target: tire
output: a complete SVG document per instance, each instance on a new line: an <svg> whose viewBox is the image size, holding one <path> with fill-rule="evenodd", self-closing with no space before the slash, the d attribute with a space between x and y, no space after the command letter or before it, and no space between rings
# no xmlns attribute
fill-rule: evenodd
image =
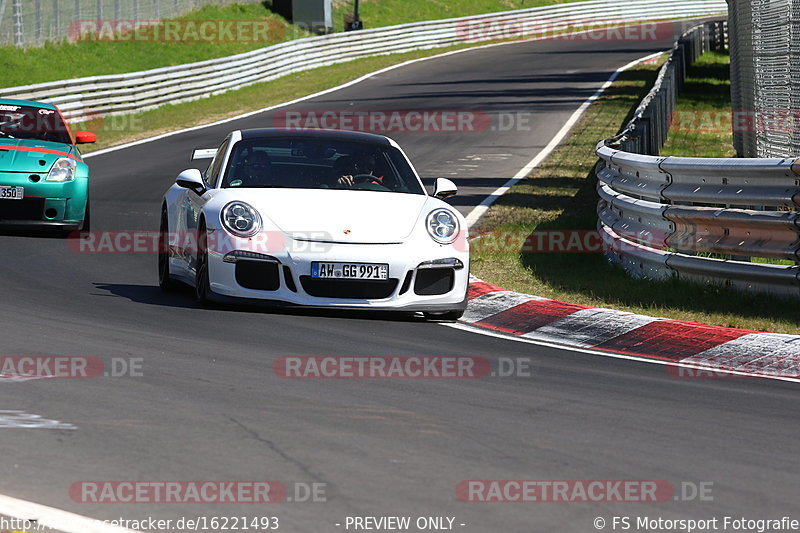
<svg viewBox="0 0 800 533"><path fill-rule="evenodd" d="M450 321L454 322L459 320L464 314L466 310L455 310L450 312L437 313L425 312L424 315L427 320L446 321Z"/></svg>
<svg viewBox="0 0 800 533"><path fill-rule="evenodd" d="M208 258L207 245L208 237L204 220L199 226L198 235L198 248L196 262L195 295L197 302L203 305L208 305L210 302L209 298L210 290L210 286L208 270Z"/></svg>
<svg viewBox="0 0 800 533"><path fill-rule="evenodd" d="M169 273L169 243L166 237L169 231L168 216L166 205L162 210L158 243L158 280L159 286L162 292L171 292L176 288L176 283L171 277Z"/></svg>

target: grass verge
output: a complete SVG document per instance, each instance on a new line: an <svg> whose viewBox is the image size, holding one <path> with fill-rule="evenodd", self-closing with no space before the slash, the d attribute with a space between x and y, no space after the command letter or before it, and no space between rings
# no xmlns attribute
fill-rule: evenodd
<svg viewBox="0 0 800 533"><path fill-rule="evenodd" d="M271 11L272 0L257 3L220 6L209 5L173 19L181 21L264 21L269 22L269 31L255 39L244 29L243 37L214 40L205 39L202 33L190 31L192 26L185 25L167 41L154 35L165 35L163 24L156 29L142 30L138 33L128 32L125 36L102 40L81 39L76 42L50 42L39 48L18 49L12 46L0 47L0 63L3 72L2 87L10 87L66 79L137 71L183 64L228 56L261 48L285 41L310 36L308 32L290 23ZM361 0L360 13L368 28L462 16L578 1L581 0L458 0ZM352 11L352 1L338 2L334 17L336 31L343 31L343 13Z"/></svg>
<svg viewBox="0 0 800 533"><path fill-rule="evenodd" d="M686 82L677 103L668 139L660 154L667 156L706 157L735 157L736 153L733 147L732 126L730 71L730 56L728 52L709 52L702 55L697 62L688 69Z"/></svg>
<svg viewBox="0 0 800 533"><path fill-rule="evenodd" d="M460 17L556 4L575 2L581 0L359 0L359 15L366 28L374 28L406 23ZM334 0L334 31L343 31L345 14L353 12L353 0Z"/></svg>
<svg viewBox="0 0 800 533"><path fill-rule="evenodd" d="M566 141L536 170L497 201L480 222L479 230L502 234L503 250L497 250L490 244L481 244L481 238L473 243L472 273L484 280L512 290L588 306L607 307L643 314L717 325L785 333L800 333L800 309L782 300L762 295L750 295L719 287L677 281L657 282L631 279L622 269L608 264L602 253L520 253L527 237L533 230L595 230L597 220L596 209L597 203L594 148L598 140L613 135L628 121L633 110L652 85L656 75L656 65L642 65L624 73L589 110ZM496 243L498 239L492 238L486 243Z"/></svg>
<svg viewBox="0 0 800 533"><path fill-rule="evenodd" d="M139 34L127 33L127 40L79 40L75 42L50 42L39 48L18 49L12 46L0 47L0 54L3 73L2 86L9 87L58 80L98 75L123 73L177 65L237 54L305 36L311 35L287 22L281 17L272 13L265 3L224 6L207 6L175 19L185 21L267 21L269 28L266 39L250 40L249 34L243 32L241 39L234 34L234 41L204 39L199 33L194 38L188 25L168 40L155 38L153 28ZM159 36L165 34L161 25Z"/></svg>

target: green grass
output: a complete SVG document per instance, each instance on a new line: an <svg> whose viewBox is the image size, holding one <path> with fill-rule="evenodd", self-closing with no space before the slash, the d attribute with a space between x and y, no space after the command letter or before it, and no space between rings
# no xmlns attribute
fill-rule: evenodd
<svg viewBox="0 0 800 533"><path fill-rule="evenodd" d="M621 268L609 265L601 253L521 253L526 236L535 230L594 230L596 226L596 207L597 203L594 148L597 141L615 134L626 122L655 79L655 65L643 65L622 74L616 83L589 110L566 141L537 169L494 204L480 222L479 230L511 235L503 252L492 248L495 237L473 241L472 273L484 280L512 290L588 306L607 307L644 314L725 326L786 333L800 333L800 308L772 297L739 293L729 289L677 281L659 282L631 279Z"/></svg>
<svg viewBox="0 0 800 533"><path fill-rule="evenodd" d="M548 5L574 2L580 0L359 0L359 16L367 29L406 23L467 16ZM354 0L334 0L334 27L336 31L342 31L344 14L353 12Z"/></svg>
<svg viewBox="0 0 800 533"><path fill-rule="evenodd" d="M177 19L198 21L235 20L247 21L264 20L270 23L269 39L265 41L242 40L229 42L222 41L194 40L165 42L152 39L144 40L83 40L76 42L48 43L39 48L16 49L12 46L0 47L0 63L3 73L2 86L7 87L96 75L122 73L183 64L242 53L280 42L310 35L272 13L266 5L258 3L222 7L216 6L207 6Z"/></svg>
<svg viewBox="0 0 800 533"><path fill-rule="evenodd" d="M678 100L667 142L661 152L661 155L695 157L735 157L731 127L730 58L728 52L709 52L700 57L698 61L689 68L685 85Z"/></svg>
<svg viewBox="0 0 800 533"><path fill-rule="evenodd" d="M310 36L308 32L293 25L271 11L271 0L260 3L225 6L207 6L184 15L175 20L214 21L245 21L264 20L270 23L269 39L256 41L241 40L232 42L195 40L163 42L155 39L64 42L50 42L41 47L18 49L12 46L0 47L0 64L4 75L0 84L4 87L9 87L88 76L139 71L194 62L228 56L261 48L284 41ZM368 28L414 22L578 1L570 0L361 0L361 16ZM343 31L343 14L352 10L352 1L336 4L334 24L337 31Z"/></svg>

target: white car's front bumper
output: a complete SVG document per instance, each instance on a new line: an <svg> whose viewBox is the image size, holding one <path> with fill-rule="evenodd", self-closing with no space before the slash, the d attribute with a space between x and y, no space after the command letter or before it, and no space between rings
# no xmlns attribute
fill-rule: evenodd
<svg viewBox="0 0 800 533"><path fill-rule="evenodd" d="M438 312L465 310L469 273L469 252L452 245L440 245L433 242L392 244L343 244L286 240L287 246L251 257L237 257L236 262L224 258L234 250L209 251L209 278L212 298L222 301L232 298L259 301L264 303L302 306ZM389 265L389 281L311 279L311 262L379 263ZM426 262L453 259L464 266L460 268L419 268Z"/></svg>

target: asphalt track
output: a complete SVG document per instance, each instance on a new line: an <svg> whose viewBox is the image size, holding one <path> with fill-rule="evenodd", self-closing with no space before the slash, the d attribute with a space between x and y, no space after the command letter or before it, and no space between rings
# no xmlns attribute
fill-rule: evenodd
<svg viewBox="0 0 800 533"><path fill-rule="evenodd" d="M0 409L20 411L74 426L66 429L0 428L0 493L99 518L226 516L278 516L286 532L343 531L345 516L455 516L456 529L469 532L594 531L593 519L624 515L656 518L777 517L799 511L797 386L751 379L676 379L659 365L605 358L484 336L435 324L358 314L279 312L197 308L188 294L162 295L156 285L155 256L147 254L78 254L59 239L0 236L0 343L2 355L80 355L141 360L143 377L0 382ZM462 53L410 65L293 107L299 109L420 110L467 109L494 114L532 112L536 122L526 131L490 131L456 134L394 133L426 179L456 171L463 193L455 203L466 210L513 175L550 140L570 115L619 67L670 43L562 40L523 43ZM272 112L171 137L92 158L93 229L157 230L160 196L186 164L191 147L216 145L230 129L270 125ZM463 380L287 380L273 375L274 359L290 355L391 356L463 355L530 359L533 376ZM135 504L81 504L69 498L69 486L83 480L269 480L326 484L326 502L259 505ZM667 480L677 487L682 482L713 482L713 500L652 503L464 503L455 497L457 483L472 479L587 480Z"/></svg>

